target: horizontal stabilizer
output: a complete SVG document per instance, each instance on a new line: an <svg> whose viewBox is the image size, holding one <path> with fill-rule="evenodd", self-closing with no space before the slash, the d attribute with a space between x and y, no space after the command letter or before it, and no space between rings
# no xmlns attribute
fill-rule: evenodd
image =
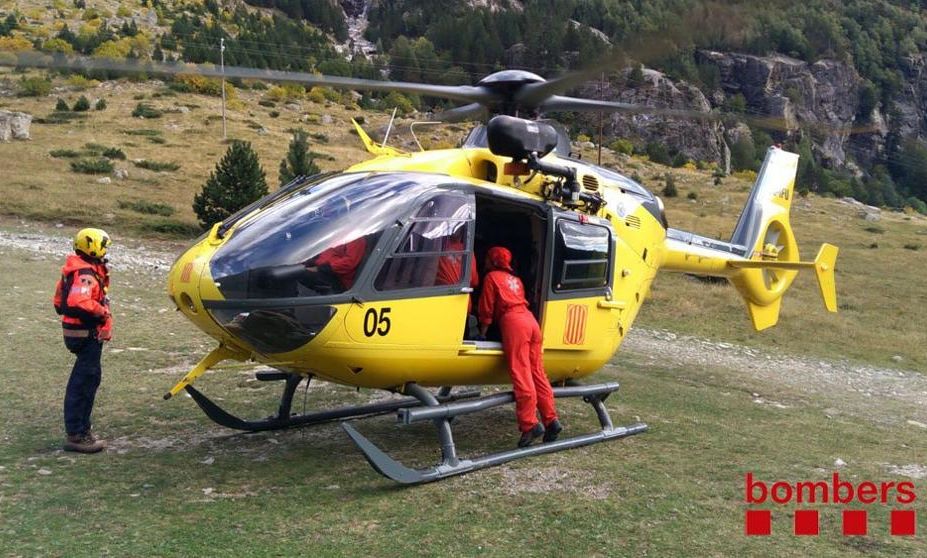
<svg viewBox="0 0 927 558"><path fill-rule="evenodd" d="M751 260L728 261L727 265L732 268L739 269L770 269L789 270L814 269L818 283L819 289L826 309L831 312L837 312L835 277L835 264L838 250L836 246L824 243L821 247L818 254L813 262L790 262ZM756 326L755 312L751 307L750 313ZM768 319L760 321L768 322Z"/></svg>

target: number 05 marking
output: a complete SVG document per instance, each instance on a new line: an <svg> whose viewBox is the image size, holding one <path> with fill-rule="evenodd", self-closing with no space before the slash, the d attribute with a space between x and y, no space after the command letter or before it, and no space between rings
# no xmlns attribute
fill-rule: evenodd
<svg viewBox="0 0 927 558"><path fill-rule="evenodd" d="M364 326L364 333L366 337L371 337L375 335L385 336L389 333L391 326L391 321L388 315L392 309L388 307L384 307L378 311L376 308L369 308L365 314L363 328Z"/></svg>

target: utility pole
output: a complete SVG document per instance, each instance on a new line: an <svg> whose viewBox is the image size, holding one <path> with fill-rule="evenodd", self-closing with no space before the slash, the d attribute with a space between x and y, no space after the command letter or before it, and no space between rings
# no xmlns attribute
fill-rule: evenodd
<svg viewBox="0 0 927 558"><path fill-rule="evenodd" d="M226 96L225 87L224 64L224 52L225 48L224 43L224 38L220 38L220 66L222 78L221 88L222 90L222 133L224 142L227 138L226 117Z"/></svg>
<svg viewBox="0 0 927 558"><path fill-rule="evenodd" d="M598 140L598 150L597 165L601 166L602 160L603 125L603 113L601 110L599 113ZM604 86L605 76L602 72L599 87L599 94L600 100L604 100Z"/></svg>

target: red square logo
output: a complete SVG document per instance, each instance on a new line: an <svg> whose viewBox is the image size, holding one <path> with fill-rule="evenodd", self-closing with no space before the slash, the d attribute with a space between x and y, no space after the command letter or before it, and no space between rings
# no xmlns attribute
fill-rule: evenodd
<svg viewBox="0 0 927 558"><path fill-rule="evenodd" d="M813 536L819 535L819 514L817 510L796 510L794 517L794 534L804 536L810 535Z"/></svg>
<svg viewBox="0 0 927 558"><path fill-rule="evenodd" d="M867 535L868 523L867 511L863 510L844 510L842 513L842 531L844 536L863 536Z"/></svg>
<svg viewBox="0 0 927 558"><path fill-rule="evenodd" d="M745 514L745 534L748 536L767 536L771 534L771 510L747 510Z"/></svg>
<svg viewBox="0 0 927 558"><path fill-rule="evenodd" d="M911 536L915 535L916 529L916 514L915 510L891 510L891 535L896 536Z"/></svg>

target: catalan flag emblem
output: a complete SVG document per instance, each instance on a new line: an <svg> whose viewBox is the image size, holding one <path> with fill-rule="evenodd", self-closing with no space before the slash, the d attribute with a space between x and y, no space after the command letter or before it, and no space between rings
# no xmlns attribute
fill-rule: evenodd
<svg viewBox="0 0 927 558"><path fill-rule="evenodd" d="M181 282L185 283L189 283L191 275L193 268L193 263L189 261L184 267L181 273L181 277L180 278Z"/></svg>
<svg viewBox="0 0 927 558"><path fill-rule="evenodd" d="M585 332L588 310L586 305L570 304L567 308L566 324L565 325L563 342L567 345L580 345L585 343Z"/></svg>

